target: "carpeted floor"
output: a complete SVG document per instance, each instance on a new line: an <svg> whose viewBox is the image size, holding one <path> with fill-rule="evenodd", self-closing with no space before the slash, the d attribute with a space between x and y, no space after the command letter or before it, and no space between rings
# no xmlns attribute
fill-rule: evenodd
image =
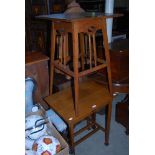
<svg viewBox="0 0 155 155"><path fill-rule="evenodd" d="M113 104L112 109L112 115L111 124L110 135L109 144L108 146L104 145L104 133L101 131L96 132L96 133L75 147L75 154L78 155L129 155L129 135L128 137L125 133L125 128L120 124L115 121L115 106L117 102L122 100L124 98L125 94L120 94L115 97L112 104ZM105 117L106 116L97 114L97 122L99 122L101 126L102 125L104 124ZM76 126L75 130L79 129L81 126L85 125L86 122L82 122Z"/></svg>

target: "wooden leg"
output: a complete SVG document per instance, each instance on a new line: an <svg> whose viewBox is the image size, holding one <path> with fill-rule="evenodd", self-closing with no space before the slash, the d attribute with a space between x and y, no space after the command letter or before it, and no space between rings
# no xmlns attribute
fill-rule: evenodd
<svg viewBox="0 0 155 155"><path fill-rule="evenodd" d="M106 19L103 19L101 24L102 24L103 29L102 27L103 41L103 43L105 51L105 55L107 66L108 79L109 89L111 96L113 95L112 86L112 80L111 73L110 60L110 56L109 47L107 34L106 23Z"/></svg>
<svg viewBox="0 0 155 155"><path fill-rule="evenodd" d="M88 54L88 35L86 33L84 36L85 51L85 63L88 64L87 60Z"/></svg>
<svg viewBox="0 0 155 155"><path fill-rule="evenodd" d="M73 36L73 58L74 74L74 95L75 111L75 115L78 116L79 111L78 107L79 95L79 85L78 83L79 77L78 73L79 75L78 66L78 59L79 53L78 34L75 28L74 27Z"/></svg>
<svg viewBox="0 0 155 155"><path fill-rule="evenodd" d="M81 60L82 70L84 70L84 34L82 33L80 33L80 44L81 56Z"/></svg>
<svg viewBox="0 0 155 155"><path fill-rule="evenodd" d="M89 125L91 123L91 119L93 118L89 117L85 120L87 121L87 125ZM90 130L92 128L90 127L87 129Z"/></svg>
<svg viewBox="0 0 155 155"><path fill-rule="evenodd" d="M60 36L59 49L59 58L61 62L62 65L63 57L63 36L61 34Z"/></svg>
<svg viewBox="0 0 155 155"><path fill-rule="evenodd" d="M70 152L71 154L75 154L74 143L74 127L71 123L69 126L69 140L70 148Z"/></svg>
<svg viewBox="0 0 155 155"><path fill-rule="evenodd" d="M111 115L112 107L112 103L109 103L106 108L106 117L105 124L106 122L105 127L106 125L105 130L105 145L108 145L109 143L109 135L110 127Z"/></svg>
<svg viewBox="0 0 155 155"><path fill-rule="evenodd" d="M53 89L53 85L54 71L54 63L52 62L54 62L55 48L55 42L56 34L53 23L52 26L52 30L51 31L52 35L51 33L51 38L52 42L51 40L51 45L50 60L50 95L52 95Z"/></svg>
<svg viewBox="0 0 155 155"><path fill-rule="evenodd" d="M94 61L96 67L97 65L97 58L96 47L95 34L93 34L93 45L94 57Z"/></svg>
<svg viewBox="0 0 155 155"><path fill-rule="evenodd" d="M67 34L66 34L62 37L64 38L63 49L63 62L66 67L67 61L67 57L68 51L68 47Z"/></svg>
<svg viewBox="0 0 155 155"><path fill-rule="evenodd" d="M92 68L92 49L91 40L91 36L92 35L88 34L89 46L89 58L90 68Z"/></svg>
<svg viewBox="0 0 155 155"><path fill-rule="evenodd" d="M90 128L88 128L89 131L92 127L92 129L96 129L96 125L93 124L96 123L96 113L94 113L89 117L87 119L87 125L88 125L92 124Z"/></svg>
<svg viewBox="0 0 155 155"><path fill-rule="evenodd" d="M92 123L96 123L96 113L93 113L92 116ZM93 125L92 128L95 129L96 129L96 125Z"/></svg>

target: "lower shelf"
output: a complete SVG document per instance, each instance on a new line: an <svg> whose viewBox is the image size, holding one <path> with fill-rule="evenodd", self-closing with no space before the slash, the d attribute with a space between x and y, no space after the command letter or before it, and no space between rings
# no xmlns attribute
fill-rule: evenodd
<svg viewBox="0 0 155 155"><path fill-rule="evenodd" d="M77 123L85 118L89 116L93 113L96 112L101 109L108 104L111 104L112 102L112 95L111 97L107 88L106 88L102 85L90 80L88 80L79 84L79 104L78 102L79 110L79 115L77 116L75 115L73 97L71 88L68 88L52 95L45 98L45 100L49 106L63 118L68 124L72 122Z"/></svg>

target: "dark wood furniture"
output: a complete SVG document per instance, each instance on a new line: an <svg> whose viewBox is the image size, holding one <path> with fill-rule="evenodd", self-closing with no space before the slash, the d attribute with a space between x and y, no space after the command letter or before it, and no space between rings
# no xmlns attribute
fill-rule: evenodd
<svg viewBox="0 0 155 155"><path fill-rule="evenodd" d="M123 125L126 129L126 133L128 136L129 132L129 97L127 94L126 96L122 101L117 103L116 105L115 112L115 120L119 123Z"/></svg>
<svg viewBox="0 0 155 155"><path fill-rule="evenodd" d="M69 15L61 14L57 14L40 16L36 17L40 19L50 20L52 23L52 33L51 37L52 41L51 50L50 78L50 96L46 97L45 100L49 106L53 109L65 120L69 127L70 145L73 150L75 146L94 133L100 129L105 132L105 144L109 144L109 134L111 113L112 99L112 86L111 79L110 62L108 40L107 42L106 19L111 18L118 15L98 13L94 14L90 13L77 13ZM60 71L74 79L72 80L73 87L63 90L57 93L53 94L53 85L54 69L60 70ZM85 76L102 68L106 68L108 73L108 78L109 90L105 87L90 80L86 81L79 82L79 78L80 79ZM97 58L96 51L95 35L97 30L101 30L103 35L104 44L105 50L105 60ZM105 128L101 127L96 121L95 116L97 111L105 107L107 108L107 113ZM74 133L74 128L76 124L89 117L91 117L91 121L88 121L87 126ZM79 140L75 142L74 137L90 127L94 130ZM61 45L58 46L63 47L61 51L60 57L56 57L56 46L58 42L58 37L62 37ZM72 41L71 41L73 52L68 51L68 35L72 33ZM85 35L87 35L88 44L84 42ZM85 47L88 46L88 48Z"/></svg>
<svg viewBox="0 0 155 155"><path fill-rule="evenodd" d="M47 34L50 34L50 29L49 31L50 24L47 22L41 20L35 19L35 16L39 15L43 15L53 13L59 13L64 11L65 9L65 4L64 0L25 0L25 44L26 52L29 51L38 51L42 52L47 55L49 55L50 51L49 52L50 46L50 35Z"/></svg>
<svg viewBox="0 0 155 155"><path fill-rule="evenodd" d="M84 10L88 12L104 12L105 2L105 0L77 0L77 1Z"/></svg>
<svg viewBox="0 0 155 155"><path fill-rule="evenodd" d="M48 24L45 22L37 20L35 18L36 15L47 14L49 13L48 4L48 0L26 0L25 3L25 34L26 48L26 52L29 51L38 51L43 52L46 54L48 47L47 30Z"/></svg>
<svg viewBox="0 0 155 155"><path fill-rule="evenodd" d="M25 59L25 75L26 77L30 76L30 77L34 78L37 83L37 86L40 91L41 95L42 99L43 98L49 95L49 78L48 63L49 57L48 57L40 52L26 52Z"/></svg>
<svg viewBox="0 0 155 155"><path fill-rule="evenodd" d="M52 4L51 7L52 5L51 9L51 13L63 13L65 11L66 3L65 5L65 0L52 0Z"/></svg>
<svg viewBox="0 0 155 155"><path fill-rule="evenodd" d="M51 4L53 7L53 0L26 0L25 3L25 40L26 44L25 42L26 53L28 51L39 51L45 54L49 54L48 48L49 50L49 44L50 40L48 34L49 34L48 27L51 26L47 24L49 23L43 21L37 20L35 18L36 15L49 14L53 11L52 10Z"/></svg>
<svg viewBox="0 0 155 155"><path fill-rule="evenodd" d="M113 92L118 93L125 93L127 94L124 99L116 104L115 119L118 123L122 124L126 129L126 134L129 134L129 40L127 39L123 40L119 40L112 43L111 46L110 54L111 60L112 75L113 87Z"/></svg>
<svg viewBox="0 0 155 155"><path fill-rule="evenodd" d="M113 42L110 46L111 46L110 53L111 64L112 72L113 90L115 92L124 93L128 93L129 89L129 40L127 39L123 40L121 40Z"/></svg>
<svg viewBox="0 0 155 155"><path fill-rule="evenodd" d="M129 40L127 39L123 40L118 40L111 44L111 48L110 53L112 73L113 88L113 92L118 93L125 93L127 94L124 99L116 104L115 116L115 120L119 123L123 125L126 129L126 134L129 134Z"/></svg>
<svg viewBox="0 0 155 155"><path fill-rule="evenodd" d="M128 93L129 91L129 41L128 39L124 39L122 40L118 40L109 44L110 50L110 63L111 67L112 83L112 89L113 93ZM106 84L107 82L107 76L106 72L102 70L103 71L99 71L98 75L95 79L99 82ZM101 58L104 57L102 53L102 51L103 47L99 47L98 50L98 52Z"/></svg>

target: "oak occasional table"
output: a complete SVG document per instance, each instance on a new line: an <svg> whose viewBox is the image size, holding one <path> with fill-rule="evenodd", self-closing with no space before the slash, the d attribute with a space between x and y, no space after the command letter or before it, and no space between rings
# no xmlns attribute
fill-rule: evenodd
<svg viewBox="0 0 155 155"><path fill-rule="evenodd" d="M56 14L36 16L40 19L48 20L52 23L51 28L51 40L50 75L50 96L46 97L45 100L49 106L56 111L68 125L69 129L69 141L71 149L74 150L74 147L81 142L100 129L105 132L105 144L109 144L109 135L111 114L112 98L112 85L110 63L109 51L109 47L107 38L106 19L121 16L116 14L93 13L84 13L77 13L69 15L61 14ZM57 93L52 92L53 85L54 69L56 69L71 77L72 86ZM97 71L104 68L107 69L108 77L108 88L95 82L88 79L84 80L78 80L87 75ZM99 59L96 53L96 33L98 30L102 30L105 53L105 60ZM104 107L107 109L106 118L105 128L96 123L96 112ZM86 127L85 127L74 133L74 129L75 125L85 119L88 119ZM74 141L74 137L76 136L85 130L90 129L91 127L92 131L77 141ZM61 47L61 50L59 50L59 55L57 58L57 47ZM68 46L72 46L72 52L70 52ZM71 34L72 38L69 43L69 36Z"/></svg>

